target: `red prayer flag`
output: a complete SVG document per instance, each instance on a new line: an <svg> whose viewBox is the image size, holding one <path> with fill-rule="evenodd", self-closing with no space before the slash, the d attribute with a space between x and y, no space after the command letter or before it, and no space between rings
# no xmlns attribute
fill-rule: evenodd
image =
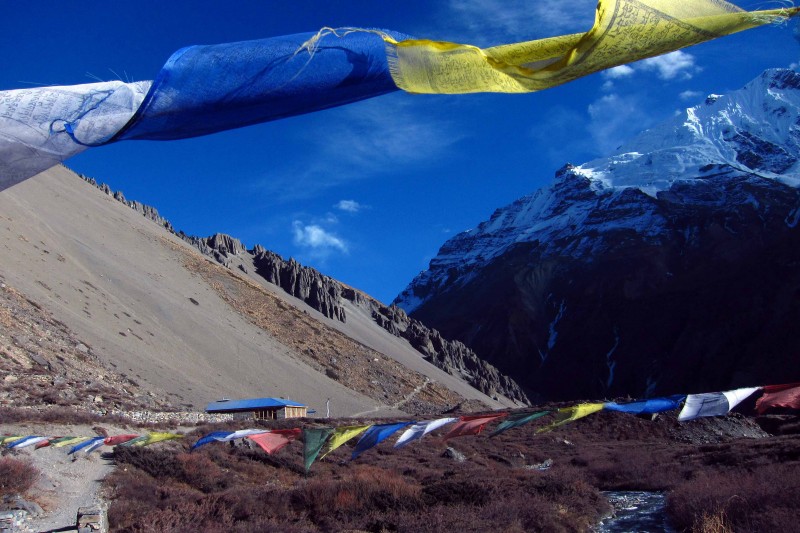
<svg viewBox="0 0 800 533"><path fill-rule="evenodd" d="M272 454L278 451L287 445L292 441L300 437L301 431L300 427L295 429L273 430L263 433L248 436L247 438L259 445L267 454Z"/></svg>
<svg viewBox="0 0 800 533"><path fill-rule="evenodd" d="M442 440L446 441L451 438L468 435L478 435L488 423L503 417L507 416L507 413L501 413L490 415L478 415L464 416L460 417L451 430Z"/></svg>
<svg viewBox="0 0 800 533"><path fill-rule="evenodd" d="M134 439L140 436L137 434L125 434L123 435L119 435L111 437L106 437L104 440L104 444L108 446L115 446Z"/></svg>
<svg viewBox="0 0 800 533"><path fill-rule="evenodd" d="M800 409L800 383L791 383L793 384L773 385L763 386L764 395L756 401L756 408L759 414L762 414L770 408L777 407L796 409Z"/></svg>

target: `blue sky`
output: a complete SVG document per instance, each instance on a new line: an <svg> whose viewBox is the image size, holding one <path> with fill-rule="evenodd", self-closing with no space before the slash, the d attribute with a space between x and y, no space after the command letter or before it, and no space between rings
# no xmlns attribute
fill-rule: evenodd
<svg viewBox="0 0 800 533"><path fill-rule="evenodd" d="M318 269L389 303L433 257L447 238L477 225L498 208L549 183L555 171L567 162L578 164L608 153L628 137L713 94L737 89L767 68L794 66L800 55L792 23L756 29L533 94L441 96L396 93L339 108L194 139L167 142L129 141L92 149L66 162L72 168L124 192L126 196L154 206L179 229L201 237L220 231L242 239L249 248L258 244ZM459 0L390 2L341 0L295 2L256 0L227 2L195 0L121 2L33 0L29 2L5 2L0 28L0 48L4 53L0 89L85 83L118 78L127 81L153 79L172 52L186 45L237 41L315 30L327 25L389 28L422 37L487 46L588 30L594 18L595 0ZM735 2L746 9L778 8L779 2Z"/></svg>

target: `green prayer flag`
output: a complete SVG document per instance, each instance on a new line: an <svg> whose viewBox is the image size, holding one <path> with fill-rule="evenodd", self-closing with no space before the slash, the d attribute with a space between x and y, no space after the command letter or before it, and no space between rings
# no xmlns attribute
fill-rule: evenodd
<svg viewBox="0 0 800 533"><path fill-rule="evenodd" d="M550 413L550 411L540 411L542 412L528 413L523 413L512 415L500 423L496 429L489 436L490 438L510 429L521 426L539 418Z"/></svg>
<svg viewBox="0 0 800 533"><path fill-rule="evenodd" d="M310 471L310 467L317 458L329 436L333 433L334 429L330 427L325 427L321 428L303 428L304 452L304 459L306 472Z"/></svg>

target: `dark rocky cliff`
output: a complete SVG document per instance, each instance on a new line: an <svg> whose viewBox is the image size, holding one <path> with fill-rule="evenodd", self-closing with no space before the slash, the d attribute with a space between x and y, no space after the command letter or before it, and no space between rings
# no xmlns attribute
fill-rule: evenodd
<svg viewBox="0 0 800 533"><path fill-rule="evenodd" d="M488 220L448 241L426 269L394 301L412 316L460 341L523 385L529 394L554 400L698 392L800 380L800 339L796 327L800 315L800 73L776 68L765 72L738 91L712 98L637 136L608 157L558 170L553 184L496 211Z"/></svg>
<svg viewBox="0 0 800 533"><path fill-rule="evenodd" d="M654 199L640 193L639 202L651 203L668 221L668 229L658 242L648 241L623 228L603 234L602 251L584 259L543 254L538 243L520 243L484 267L462 286L457 286L416 308L414 317L463 342L525 387L534 396L556 399L595 398L697 392L800 380L800 336L795 325L800 322L800 230L786 220L800 205L798 190L766 180L742 177L709 185L708 195L730 198L725 204L687 205L680 185Z"/></svg>

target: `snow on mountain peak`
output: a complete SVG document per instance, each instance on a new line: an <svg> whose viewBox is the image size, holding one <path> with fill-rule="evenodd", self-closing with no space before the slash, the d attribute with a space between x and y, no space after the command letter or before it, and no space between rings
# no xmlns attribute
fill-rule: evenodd
<svg viewBox="0 0 800 533"><path fill-rule="evenodd" d="M739 170L772 178L796 178L800 169L796 155L800 136L800 91L800 75L790 70L776 69L767 71L740 90L727 95L711 95L704 103L688 109L678 116L640 134L624 145L612 156L592 161L577 167L575 171L596 182L597 188L617 188L634 187L654 197L661 191L669 189L676 180L703 179L701 168L710 164L726 165Z"/></svg>
<svg viewBox="0 0 800 533"><path fill-rule="evenodd" d="M618 230L632 231L646 240L658 240L666 223L655 200L677 185L683 185L677 196L686 197L685 185L694 186L698 201L703 201L707 182L738 176L753 176L777 181L800 188L800 74L784 68L767 71L741 89L726 95L711 95L704 102L637 136L619 148L614 154L575 167L568 165L557 172L552 184L497 210L489 219L473 229L459 234L445 243L427 271L421 272L394 302L410 313L437 293L455 285L464 286L480 268L513 246L523 243L538 247L543 254L553 253L591 259L593 252L603 245L603 236Z"/></svg>

